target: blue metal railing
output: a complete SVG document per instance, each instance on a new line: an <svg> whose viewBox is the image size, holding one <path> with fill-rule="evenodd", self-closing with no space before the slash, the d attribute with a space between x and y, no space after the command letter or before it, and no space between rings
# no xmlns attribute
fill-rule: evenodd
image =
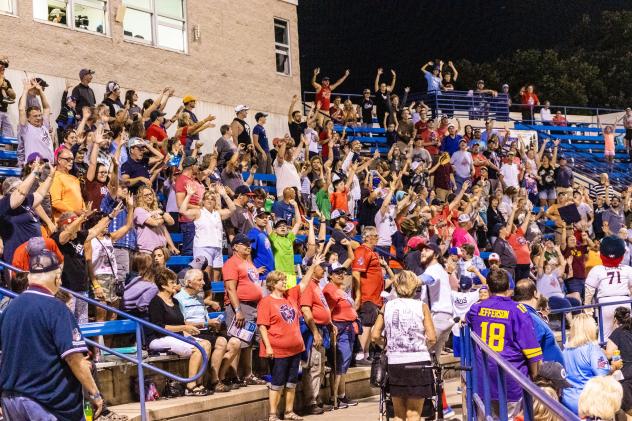
<svg viewBox="0 0 632 421"><path fill-rule="evenodd" d="M517 383L523 391L523 403L524 421L533 421L533 398L537 399L560 419L567 421L580 421L579 417L574 414L560 403L552 398L494 351L475 333L466 325L461 328L462 348L461 366L473 368L465 371L466 379L466 393L467 421L473 421L477 419L477 409L484 411L486 420L492 420L492 408L491 381L497 381L498 401L498 419L502 421L508 421L507 380L507 376ZM488 364L491 360L497 367L496 373L488 371ZM481 400L478 382L479 376L483 382L482 388L483 395Z"/></svg>
<svg viewBox="0 0 632 421"><path fill-rule="evenodd" d="M603 307L610 306L620 306L627 305L629 308L632 301L632 299L610 302L605 302L587 305L559 309L551 310L549 314L562 314L561 323L562 347L566 342L566 319L565 317L567 313L581 311L587 309L597 309L598 315L598 319L599 341L602 346L606 342L604 337L603 326Z"/></svg>
<svg viewBox="0 0 632 421"><path fill-rule="evenodd" d="M110 353L124 360L137 365L138 374L138 383L139 397L141 409L141 419L144 421L148 420L146 409L144 383L144 374L143 369L145 368L179 382L186 383L194 381L201 377L205 373L207 366L209 357L206 353L203 347L194 340L167 330L144 320L131 315L120 310L106 305L62 287L59 289L71 295L77 299L83 300L90 304L94 305L112 312L135 323L136 351L136 358L131 357L92 340L84 337L84 341L89 345ZM142 356L142 328L143 326L167 336L171 336L189 344L195 347L201 352L202 358L202 365L196 374L189 378L181 377L149 364L145 363ZM24 271L4 262L0 260L0 267L4 267L17 273L24 273ZM0 293L13 299L19 295L14 292L0 287Z"/></svg>

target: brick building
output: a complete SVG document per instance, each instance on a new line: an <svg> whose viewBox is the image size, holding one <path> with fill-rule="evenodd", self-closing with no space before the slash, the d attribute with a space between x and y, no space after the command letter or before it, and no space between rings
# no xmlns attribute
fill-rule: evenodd
<svg viewBox="0 0 632 421"><path fill-rule="evenodd" d="M279 136L287 131L286 116L291 95L300 93L300 82L296 0L0 0L0 55L7 55L11 61L6 75L20 96L25 75L43 77L49 84L46 93L53 106L53 120L60 107L59 101L67 78L78 84L78 71L83 67L95 70L93 83L98 103L103 97L105 83L115 79L124 91L129 88L139 92L140 102L149 97L153 97L166 86L175 87L175 97L169 101L166 113L174 113L184 95L192 94L198 98L197 114L200 118L210 113L217 116L217 128L206 131L203 138L216 139L219 135L219 125L230 122L233 117L233 106L245 103L252 108L248 120L254 127L254 112L259 111L269 112L268 136ZM17 103L9 108L13 123L17 119Z"/></svg>

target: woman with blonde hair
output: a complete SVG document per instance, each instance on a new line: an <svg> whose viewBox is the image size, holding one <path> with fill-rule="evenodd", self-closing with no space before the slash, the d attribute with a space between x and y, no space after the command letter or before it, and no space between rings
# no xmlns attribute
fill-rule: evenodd
<svg viewBox="0 0 632 421"><path fill-rule="evenodd" d="M433 397L433 384L434 378L431 368L430 355L428 350L436 341L436 336L431 314L428 305L414 298L419 282L418 278L413 272L405 270L395 276L393 286L398 297L388 301L378 316L372 334L372 340L377 343L383 342L382 331L384 331L388 361L388 381L395 412L394 420L407 421L416 421L420 420L424 399Z"/></svg>
<svg viewBox="0 0 632 421"><path fill-rule="evenodd" d="M611 371L606 355L599 345L597 339L597 326L593 318L586 314L579 314L572 319L570 335L563 351L564 364L567 374L567 381L573 386L563 389L561 402L570 410L577 414L579 395L589 380L595 377L609 375Z"/></svg>
<svg viewBox="0 0 632 421"><path fill-rule="evenodd" d="M557 421L558 417L550 411L550 409L546 406L538 399L534 399L533 404L533 421ZM553 399L558 400L557 392L551 387L541 387L541 390L546 393L549 397Z"/></svg>
<svg viewBox="0 0 632 421"><path fill-rule="evenodd" d="M582 419L601 420L615 420L615 414L619 411L623 397L623 389L620 383L611 376L594 377L586 383L584 388L579 397L579 401L578 405L579 411L579 415Z"/></svg>
<svg viewBox="0 0 632 421"><path fill-rule="evenodd" d="M134 221L137 237L137 244L139 252L144 253L151 254L156 247L164 246L168 245L169 251L175 254L179 254L179 250L175 247L165 225L172 225L174 221L170 214L163 211L158 206L158 202L154 192L151 187L143 186L138 191L137 196L135 201L136 207L134 211Z"/></svg>

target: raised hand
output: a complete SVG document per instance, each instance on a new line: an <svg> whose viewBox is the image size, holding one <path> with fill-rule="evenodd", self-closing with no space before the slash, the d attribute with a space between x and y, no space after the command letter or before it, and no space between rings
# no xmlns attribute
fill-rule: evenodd
<svg viewBox="0 0 632 421"><path fill-rule="evenodd" d="M391 69L391 73L394 78L396 75L396 74L395 70Z"/></svg>
<svg viewBox="0 0 632 421"><path fill-rule="evenodd" d="M349 76L350 75L350 71L351 70L347 69L345 71L345 77Z"/></svg>
<svg viewBox="0 0 632 421"><path fill-rule="evenodd" d="M318 254L313 257L312 264L313 266L317 266L325 262L325 258L322 254Z"/></svg>
<svg viewBox="0 0 632 421"><path fill-rule="evenodd" d="M383 69L382 68L378 68L377 70L377 74L380 75L384 74L383 73Z"/></svg>
<svg viewBox="0 0 632 421"><path fill-rule="evenodd" d="M315 69L314 69L313 73L316 77L320 72L320 69L319 67Z"/></svg>
<svg viewBox="0 0 632 421"><path fill-rule="evenodd" d="M128 194L126 197L126 204L129 209L133 208L134 206L134 197L132 193L128 193Z"/></svg>

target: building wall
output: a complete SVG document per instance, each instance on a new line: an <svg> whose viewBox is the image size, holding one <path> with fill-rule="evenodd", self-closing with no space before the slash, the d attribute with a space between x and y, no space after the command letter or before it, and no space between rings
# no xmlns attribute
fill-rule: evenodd
<svg viewBox="0 0 632 421"><path fill-rule="evenodd" d="M218 127L204 137L219 135L219 125L231 121L233 116L232 109L236 104L247 104L253 109L248 119L253 127L254 111L265 111L271 113L269 136L281 136L288 130L284 120L291 95L300 93L299 59L296 2L286 0L186 0L188 41L188 53L180 53L128 41L123 38L123 24L113 21L123 0L108 0L110 32L107 36L79 31L44 22L33 20L33 0L17 0L18 10L17 17L0 15L0 38L3 42L0 54L9 56L11 64L7 75L20 95L22 78L27 74L44 77L51 86L47 91L55 112L59 110L58 102L64 87L64 77L78 83L78 71L85 67L96 71L93 82L98 101L102 98L103 86L110 80L116 80L124 90L131 88L140 91L141 101L170 85L176 89L175 98L170 101L167 112L176 111L180 98L191 93L200 100L197 111L199 117L212 113L218 116ZM274 32L273 20L276 16L289 21L291 53L291 76L277 75L275 65ZM199 25L201 37L199 41L193 41L193 25ZM18 108L15 104L10 110L13 122Z"/></svg>

